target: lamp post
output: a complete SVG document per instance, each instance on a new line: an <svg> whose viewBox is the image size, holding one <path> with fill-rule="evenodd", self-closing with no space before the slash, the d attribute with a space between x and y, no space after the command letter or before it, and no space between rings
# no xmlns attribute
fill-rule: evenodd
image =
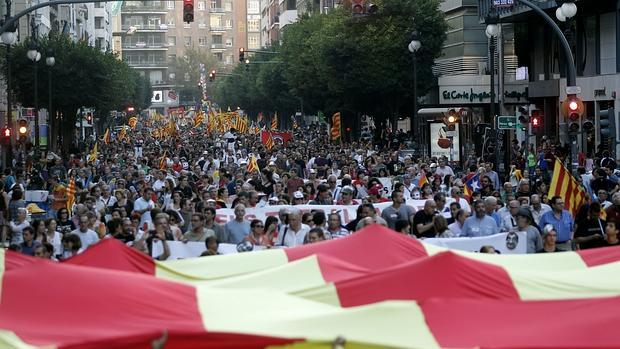
<svg viewBox="0 0 620 349"><path fill-rule="evenodd" d="M408 50L412 53L413 67L413 114L412 119L410 125L412 137L412 141L414 139L415 135L414 131L421 131L422 125L418 119L417 92L417 57L416 53L421 47L421 43L418 36L418 31L414 29L412 33L412 39L408 46ZM420 140L420 144L422 144L423 136L423 132L420 132L419 138Z"/></svg>
<svg viewBox="0 0 620 349"><path fill-rule="evenodd" d="M55 117L52 111L52 68L55 64L54 51L50 47L47 51L46 64L48 67L48 136L48 149L53 150L55 149L55 145L54 128Z"/></svg>
<svg viewBox="0 0 620 349"><path fill-rule="evenodd" d="M38 108L38 66L37 62L41 59L41 54L38 50L38 46L35 41L31 41L29 48L27 52L27 58L33 62L34 66L34 115L35 127L34 125L35 133L35 149L38 150L39 146L39 131Z"/></svg>
<svg viewBox="0 0 620 349"><path fill-rule="evenodd" d="M490 62L490 67L489 71L490 75L490 111L491 121L494 126L495 139L496 141L494 154L495 160L494 162L495 166L495 170L499 172L500 157L499 146L499 134L496 123L495 94L495 41L499 34L500 30L498 25L499 17L497 13L494 11L487 15L485 20L486 26L485 33L489 41Z"/></svg>
<svg viewBox="0 0 620 349"><path fill-rule="evenodd" d="M11 84L11 74L10 53L11 45L15 44L17 37L14 26L10 29L0 34L0 39L6 46L6 63L7 67L6 78L7 107L6 116L6 127L12 130L12 107ZM2 165L7 168L10 160L10 153L6 147L3 147L2 152ZM4 19L6 23L11 16L11 8L12 4L11 0L5 0L6 10L5 18ZM10 144L13 144L13 137L10 138Z"/></svg>

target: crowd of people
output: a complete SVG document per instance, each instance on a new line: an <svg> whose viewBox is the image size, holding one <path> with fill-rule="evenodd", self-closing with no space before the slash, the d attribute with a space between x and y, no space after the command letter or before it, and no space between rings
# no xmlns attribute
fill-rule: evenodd
<svg viewBox="0 0 620 349"><path fill-rule="evenodd" d="M565 208L565 197L548 196L556 145L546 139L537 150L532 148L526 161L516 146L516 160L505 178L496 172L492 163L483 157L469 156L462 169L443 158L415 157L402 151L403 145L397 140L385 146L366 141L348 143L330 142L327 133L314 126L297 130L287 143L277 143L269 150L258 135L240 134L233 128L223 134L207 133L190 125L180 127L177 135L163 139L153 137L148 126L132 131L131 137L106 144L100 139L95 161L88 161L88 152L72 154L65 159L51 153L6 169L0 179L0 217L2 240L9 249L40 257L60 260L76 255L104 238L115 238L151 256L154 243L162 244L163 253L153 258L166 259L171 255L167 241L204 242L204 256L218 254L219 243L268 247L289 247L347 236L370 224L381 224L413 238L481 237L504 232L523 232L527 238L527 253L545 253L619 245L620 211L620 175L615 160L606 152L588 160L577 177L588 198L574 218ZM25 192L31 190L48 191L48 208L40 210L25 201ZM346 223L337 211L324 212L318 205L355 205L357 215ZM278 206L279 214L265 219L245 219L254 208ZM218 209L234 209L234 218L224 223L215 220ZM69 182L75 185L75 203L69 206ZM480 252L495 252L485 245Z"/></svg>

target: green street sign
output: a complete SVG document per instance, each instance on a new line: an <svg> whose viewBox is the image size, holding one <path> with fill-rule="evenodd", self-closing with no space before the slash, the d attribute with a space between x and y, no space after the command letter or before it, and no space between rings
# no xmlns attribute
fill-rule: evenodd
<svg viewBox="0 0 620 349"><path fill-rule="evenodd" d="M497 124L498 129L516 129L518 124L516 116L497 116Z"/></svg>

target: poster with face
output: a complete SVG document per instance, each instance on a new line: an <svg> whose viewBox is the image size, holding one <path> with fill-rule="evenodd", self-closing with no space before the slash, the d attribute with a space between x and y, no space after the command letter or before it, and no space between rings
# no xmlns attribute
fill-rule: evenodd
<svg viewBox="0 0 620 349"><path fill-rule="evenodd" d="M450 161L460 161L460 155L459 128L456 126L454 131L448 131L448 127L442 122L437 122L433 123L430 123L430 149L432 157L445 157Z"/></svg>

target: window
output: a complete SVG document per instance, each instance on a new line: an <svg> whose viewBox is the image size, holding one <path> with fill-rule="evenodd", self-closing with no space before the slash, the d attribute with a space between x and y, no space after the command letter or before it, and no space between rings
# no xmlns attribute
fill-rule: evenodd
<svg viewBox="0 0 620 349"><path fill-rule="evenodd" d="M176 37L174 36L169 36L168 39L168 46L176 46Z"/></svg>
<svg viewBox="0 0 620 349"><path fill-rule="evenodd" d="M260 2L257 0L248 0L247 3L247 13L250 14L259 14L260 12Z"/></svg>
<svg viewBox="0 0 620 349"><path fill-rule="evenodd" d="M231 1L227 1L224 3L224 7L225 11L230 12L232 12L232 3Z"/></svg>
<svg viewBox="0 0 620 349"><path fill-rule="evenodd" d="M168 56L168 60L171 61L177 60L176 59L176 54L169 54Z"/></svg>
<svg viewBox="0 0 620 349"><path fill-rule="evenodd" d="M199 36L198 41L199 46L206 46L206 37L200 37Z"/></svg>
<svg viewBox="0 0 620 349"><path fill-rule="evenodd" d="M183 28L189 29L190 27L191 29L191 23L184 22L183 24Z"/></svg>
<svg viewBox="0 0 620 349"><path fill-rule="evenodd" d="M260 36L258 35L249 35L248 38L248 48L251 49L256 49L260 48Z"/></svg>
<svg viewBox="0 0 620 349"><path fill-rule="evenodd" d="M105 43L104 38L98 37L100 38L96 38L96 47L101 48L99 49L104 49L106 48L106 44Z"/></svg>
<svg viewBox="0 0 620 349"><path fill-rule="evenodd" d="M221 17L216 15L212 15L210 18L210 26L213 27L222 27Z"/></svg>
<svg viewBox="0 0 620 349"><path fill-rule="evenodd" d="M216 44L221 45L222 43L222 36L220 35L213 35L212 38L212 44Z"/></svg>
<svg viewBox="0 0 620 349"><path fill-rule="evenodd" d="M103 17L95 17L95 29L104 29L103 24Z"/></svg>
<svg viewBox="0 0 620 349"><path fill-rule="evenodd" d="M185 46L191 46L192 44L192 37L190 36L185 36L184 38L184 42Z"/></svg>
<svg viewBox="0 0 620 349"><path fill-rule="evenodd" d="M103 8L105 7L105 3L101 2L97 3L95 3L94 6L96 8Z"/></svg>
<svg viewBox="0 0 620 349"><path fill-rule="evenodd" d="M204 18L200 18L198 23L198 27L201 28L206 28L205 18L204 20Z"/></svg>
<svg viewBox="0 0 620 349"><path fill-rule="evenodd" d="M225 22L225 27L228 29L232 29L233 25L232 26L232 21L231 19L227 19Z"/></svg>
<svg viewBox="0 0 620 349"><path fill-rule="evenodd" d="M198 4L198 10L202 11L206 10L206 5L204 1L199 1Z"/></svg>
<svg viewBox="0 0 620 349"><path fill-rule="evenodd" d="M226 64L232 64L234 63L234 59L233 55L227 55L226 58Z"/></svg>
<svg viewBox="0 0 620 349"><path fill-rule="evenodd" d="M220 52L218 52L214 54L216 59L220 62L222 62L223 58L223 54Z"/></svg>
<svg viewBox="0 0 620 349"><path fill-rule="evenodd" d="M216 0L212 0L211 3L210 7L211 9L220 8L220 3Z"/></svg>
<svg viewBox="0 0 620 349"><path fill-rule="evenodd" d="M168 9L170 9L171 10L175 8L175 1L166 1L167 10Z"/></svg>
<svg viewBox="0 0 620 349"><path fill-rule="evenodd" d="M260 29L260 20L256 19L257 20L252 19L254 20L248 20L247 23L247 27L248 31L259 31Z"/></svg>
<svg viewBox="0 0 620 349"><path fill-rule="evenodd" d="M167 20L167 24L169 28L174 28L175 26L175 22L174 17L168 17Z"/></svg>

